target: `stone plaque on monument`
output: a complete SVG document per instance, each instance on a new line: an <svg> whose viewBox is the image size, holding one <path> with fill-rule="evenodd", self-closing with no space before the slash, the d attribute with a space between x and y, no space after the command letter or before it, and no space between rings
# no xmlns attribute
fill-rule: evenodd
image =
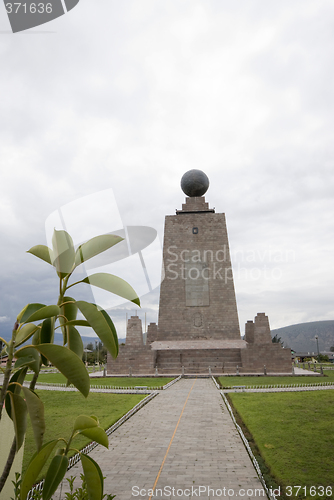
<svg viewBox="0 0 334 500"><path fill-rule="evenodd" d="M209 269L207 264L202 262L189 262L185 264L185 284L186 306L194 307L203 306L209 306L209 277L208 273Z"/></svg>

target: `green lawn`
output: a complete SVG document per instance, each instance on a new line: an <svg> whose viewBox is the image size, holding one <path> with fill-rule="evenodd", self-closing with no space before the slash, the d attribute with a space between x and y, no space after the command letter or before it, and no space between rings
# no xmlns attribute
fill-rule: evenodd
<svg viewBox="0 0 334 500"><path fill-rule="evenodd" d="M302 489L299 493L298 498L310 499L321 498L334 498L329 495L311 495L309 488L315 486L331 487L334 494L334 434L333 430L334 414L334 393L331 389L311 392L259 393L230 393L229 397L253 438L272 476L284 488L299 485L306 488L306 495ZM295 488L292 495L285 498L297 498ZM317 492L322 493L321 488Z"/></svg>
<svg viewBox="0 0 334 500"><path fill-rule="evenodd" d="M74 421L76 417L82 414L89 415L95 415L99 420L103 428L107 429L139 402L147 396L136 394L122 394L90 393L88 397L84 398L80 393L76 392L46 391L36 391L44 404L45 411L46 431L44 437L44 443L57 438L62 437L68 439L71 433ZM36 451L35 445L29 418L25 442L22 471L25 471L31 457ZM91 441L87 438L80 436L73 441L73 447L80 449ZM45 474L46 466L41 473Z"/></svg>
<svg viewBox="0 0 334 500"><path fill-rule="evenodd" d="M146 386L152 388L161 387L171 381L174 378L158 377L108 377L104 378L100 377L90 378L91 382L91 385L97 385L115 387L125 387ZM60 373L52 373L48 374L40 374L38 380L41 383L45 383L66 384L66 378ZM26 380L30 381L34 375L30 374L26 376Z"/></svg>
<svg viewBox="0 0 334 500"><path fill-rule="evenodd" d="M251 386L278 385L285 384L311 384L325 382L334 382L334 370L328 370L324 372L324 376L254 376L221 376L217 378L223 388L228 388L234 386L240 385Z"/></svg>

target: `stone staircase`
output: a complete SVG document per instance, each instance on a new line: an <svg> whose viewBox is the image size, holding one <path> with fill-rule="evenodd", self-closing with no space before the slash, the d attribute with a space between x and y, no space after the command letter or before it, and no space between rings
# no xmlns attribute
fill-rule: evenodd
<svg viewBox="0 0 334 500"><path fill-rule="evenodd" d="M209 366L212 374L236 373L238 368L241 373L242 367L240 349L212 349L196 350L192 349L190 350L161 350L157 351L156 365L158 369L158 374L181 374L184 366L184 374L209 374Z"/></svg>

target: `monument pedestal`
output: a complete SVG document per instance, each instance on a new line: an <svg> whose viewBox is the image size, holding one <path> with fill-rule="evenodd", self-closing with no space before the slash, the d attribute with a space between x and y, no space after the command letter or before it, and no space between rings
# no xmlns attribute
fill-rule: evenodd
<svg viewBox="0 0 334 500"><path fill-rule="evenodd" d="M204 197L209 184L204 172L193 170L183 176L181 185L187 195L186 202L173 216L167 216L165 222L163 253L164 270L160 293L159 318L158 325L152 324L148 328L147 345L143 346L141 325L139 318L133 317L129 320L127 334L126 345L121 347L118 359L113 360L108 356L108 373L127 374L130 366L133 374L150 374L154 373L175 375L184 374L264 373L264 364L268 373L291 373L291 352L277 344L272 344L268 319L264 313L259 313L253 322L247 322L245 340L241 340L225 216L210 208Z"/></svg>

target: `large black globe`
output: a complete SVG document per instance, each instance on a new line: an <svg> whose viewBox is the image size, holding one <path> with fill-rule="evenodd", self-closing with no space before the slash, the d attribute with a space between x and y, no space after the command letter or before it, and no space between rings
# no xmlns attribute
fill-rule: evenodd
<svg viewBox="0 0 334 500"><path fill-rule="evenodd" d="M208 189L209 185L209 180L207 176L202 170L193 169L188 171L182 176L181 183L181 187L183 191L187 196L192 197L198 197L204 195Z"/></svg>

